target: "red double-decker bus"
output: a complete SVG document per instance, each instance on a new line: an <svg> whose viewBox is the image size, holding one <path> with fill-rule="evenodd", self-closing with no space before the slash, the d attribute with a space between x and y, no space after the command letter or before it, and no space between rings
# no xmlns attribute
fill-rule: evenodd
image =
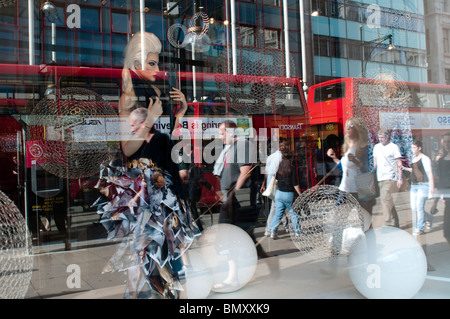
<svg viewBox="0 0 450 319"><path fill-rule="evenodd" d="M400 148L405 158L411 157L411 143L413 139L419 139L423 141L425 152L434 158L438 153L440 145L440 136L450 129L450 85L441 85L396 81L388 76L384 79L345 78L328 81L310 87L308 94L308 113L311 135L316 142L317 168L319 177L324 176L329 168L329 158L325 155L328 148L334 146L339 153L343 140L343 128L347 119L353 116L357 116L363 118L367 124L372 145L377 144L377 133L380 128L392 129L392 139Z"/></svg>

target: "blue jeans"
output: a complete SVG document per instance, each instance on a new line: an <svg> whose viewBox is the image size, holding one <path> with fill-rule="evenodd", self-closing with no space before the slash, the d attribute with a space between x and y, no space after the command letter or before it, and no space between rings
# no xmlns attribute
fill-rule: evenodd
<svg viewBox="0 0 450 319"><path fill-rule="evenodd" d="M418 229L420 231L424 231L424 226L426 221L432 221L432 216L430 213L426 212L424 208L426 199L428 198L429 185L425 183L421 184L412 184L410 191L410 201L412 213L412 217L413 229L414 230Z"/></svg>
<svg viewBox="0 0 450 319"><path fill-rule="evenodd" d="M294 197L294 192L284 192L277 189L275 196L275 211L272 222L271 227L271 233L277 233L278 227L286 209L288 210L290 214L291 220L294 230L297 234L300 230L300 226L298 224L298 217L292 209L292 205Z"/></svg>

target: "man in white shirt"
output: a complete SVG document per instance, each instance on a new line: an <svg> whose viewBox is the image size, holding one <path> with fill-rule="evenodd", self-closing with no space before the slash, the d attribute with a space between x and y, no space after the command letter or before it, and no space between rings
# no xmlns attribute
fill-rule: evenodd
<svg viewBox="0 0 450 319"><path fill-rule="evenodd" d="M379 143L375 145L373 152L374 164L377 174L377 178L380 191L380 199L385 219L385 225L390 226L399 227L399 220L397 212L395 208L393 196L392 194L398 191L402 184L402 170L401 153L399 147L390 141L390 135L388 130L380 130L378 134Z"/></svg>
<svg viewBox="0 0 450 319"><path fill-rule="evenodd" d="M267 157L265 168L266 173L264 181L261 187L261 193L263 193L273 177L275 177L279 165L282 159L282 154L285 149L289 147L289 142L284 140L280 138L278 150L277 150ZM265 235L270 235L270 228L275 210L275 202L273 198L272 201L270 211L266 223Z"/></svg>

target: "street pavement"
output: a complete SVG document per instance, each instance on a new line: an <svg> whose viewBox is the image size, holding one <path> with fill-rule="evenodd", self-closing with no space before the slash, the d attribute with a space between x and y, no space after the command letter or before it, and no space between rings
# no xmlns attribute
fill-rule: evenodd
<svg viewBox="0 0 450 319"><path fill-rule="evenodd" d="M343 257L338 258L331 270L329 261L317 261L299 251L284 228L280 226L279 239L274 240L264 236L264 224L260 223L254 230L257 240L270 257L258 260L254 276L242 289L229 293L221 293L211 292L207 298L214 299L337 299L361 299L365 297L359 293L349 277L347 259ZM126 276L124 272L102 273L103 268L117 248L119 241L109 241L103 238L72 242L72 249L66 252L62 243L34 246L33 272L26 298L39 299L45 298L60 299L122 299L125 288ZM425 299L450 299L450 246L442 237L443 205L441 201L438 206L439 212L435 215L432 229L417 239L422 246L427 257L428 267L427 277L422 288L414 298ZM400 227L411 234L411 213L409 209L409 193L396 194L396 207L400 216ZM383 220L378 201L373 213L372 228L383 226ZM213 214L212 222L209 215L202 216L205 227L217 222L217 214ZM79 272L80 282L72 281L74 265ZM195 243L191 249L197 249ZM432 203L427 202L427 207Z"/></svg>

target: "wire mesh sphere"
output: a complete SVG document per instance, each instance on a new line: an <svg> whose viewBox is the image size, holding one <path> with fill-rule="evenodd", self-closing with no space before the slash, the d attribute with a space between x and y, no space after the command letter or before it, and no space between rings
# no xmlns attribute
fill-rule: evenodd
<svg viewBox="0 0 450 319"><path fill-rule="evenodd" d="M4 193L0 191L0 228L1 232L0 243L0 299L21 299L25 297L31 280L33 264L31 237L26 226L25 220L16 206Z"/></svg>
<svg viewBox="0 0 450 319"><path fill-rule="evenodd" d="M279 51L271 51L246 48L238 50L239 57L236 61L239 76L227 77L222 74L232 74L232 69L233 65L227 52L223 52L217 59L215 67L215 81L218 92L230 105L235 112L243 114L266 113L272 113L278 109L282 108L288 96L295 88L287 86L284 82L280 80L280 77L286 77L286 68L285 55ZM295 72L295 63L291 55L289 58L289 71L292 76Z"/></svg>
<svg viewBox="0 0 450 319"><path fill-rule="evenodd" d="M331 259L341 256L348 256L364 234L364 214L360 205L354 197L349 193L340 191L336 186L330 185L320 185L309 189L300 195L295 201L292 208L298 217L297 222L301 230L301 234L296 234L292 231L293 225L289 226L289 230L292 239L296 247L303 253L305 253L315 260Z"/></svg>
<svg viewBox="0 0 450 319"><path fill-rule="evenodd" d="M106 118L118 116L115 109L98 94L88 89L74 87L60 89L58 96L50 95L42 99L31 112L30 121L27 132L27 141L39 141L45 157L41 165L48 172L62 178L73 178L88 177L94 175L100 171L100 165L111 161L119 149L119 142L107 139Z"/></svg>
<svg viewBox="0 0 450 319"><path fill-rule="evenodd" d="M358 97L360 102L354 109L354 115L363 119L367 126L369 133L369 139L373 145L378 143L378 133L381 128L392 130L391 141L399 146L402 154L406 157L412 159L413 155L411 146L413 141L409 111L411 105L418 106L421 104L420 99L413 93L400 75L389 69L382 68L379 70L366 72L367 82L359 84L357 89ZM431 122L428 116L424 114L421 125L424 127L430 127ZM369 162L372 168L372 155L371 148L369 150ZM379 118L379 121L374 121L373 118Z"/></svg>

